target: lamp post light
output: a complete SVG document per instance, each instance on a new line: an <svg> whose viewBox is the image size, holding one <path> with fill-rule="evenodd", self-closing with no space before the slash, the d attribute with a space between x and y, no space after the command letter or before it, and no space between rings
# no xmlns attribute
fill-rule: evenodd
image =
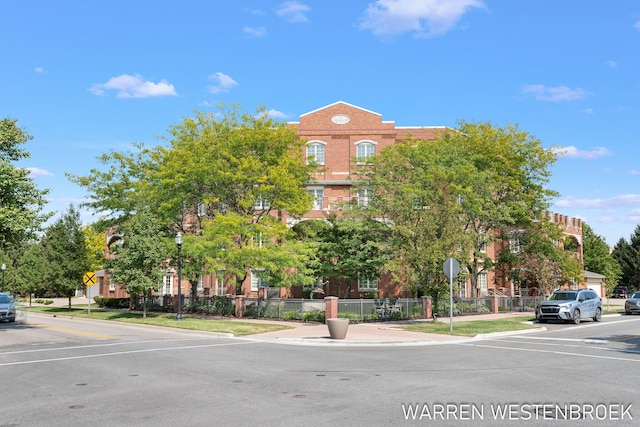
<svg viewBox="0 0 640 427"><path fill-rule="evenodd" d="M4 278L4 274L7 267L6 268L6 264L3 263L1 266L2 274L2 288L1 292L4 292L4 282L5 282Z"/></svg>
<svg viewBox="0 0 640 427"><path fill-rule="evenodd" d="M181 249L183 241L181 232L177 232L175 239L175 242L177 246L178 256L178 275L177 282L178 280L177 286L178 290L177 294L178 300L176 320L182 320L182 312L181 289Z"/></svg>

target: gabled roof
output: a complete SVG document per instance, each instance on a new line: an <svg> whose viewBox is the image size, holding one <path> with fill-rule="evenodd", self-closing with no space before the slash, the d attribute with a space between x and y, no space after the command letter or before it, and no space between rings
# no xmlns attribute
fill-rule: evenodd
<svg viewBox="0 0 640 427"><path fill-rule="evenodd" d="M330 107L341 104L346 106L364 111L368 113L376 115L382 117L382 115L378 113L365 109L343 101L338 101L333 103L314 110L303 114L299 117L303 117L317 112Z"/></svg>

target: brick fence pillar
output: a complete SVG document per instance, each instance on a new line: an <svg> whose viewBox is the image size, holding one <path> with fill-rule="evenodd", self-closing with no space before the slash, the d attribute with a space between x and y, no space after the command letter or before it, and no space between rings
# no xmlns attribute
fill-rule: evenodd
<svg viewBox="0 0 640 427"><path fill-rule="evenodd" d="M425 319L429 319L433 317L433 301L431 296L422 296L423 308L423 318Z"/></svg>
<svg viewBox="0 0 640 427"><path fill-rule="evenodd" d="M497 295L493 295L492 297L491 304L491 312L494 314L498 314L499 312L499 299Z"/></svg>
<svg viewBox="0 0 640 427"><path fill-rule="evenodd" d="M338 316L338 297L333 296L329 296L324 298L326 307L325 314L325 319L337 318Z"/></svg>
<svg viewBox="0 0 640 427"><path fill-rule="evenodd" d="M244 310L244 300L245 296L243 295L236 295L235 300L235 317L240 318L244 317L243 316Z"/></svg>

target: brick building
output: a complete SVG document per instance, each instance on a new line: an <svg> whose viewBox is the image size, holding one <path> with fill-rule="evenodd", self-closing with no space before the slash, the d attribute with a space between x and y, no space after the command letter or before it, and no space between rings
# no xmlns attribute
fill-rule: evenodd
<svg viewBox="0 0 640 427"><path fill-rule="evenodd" d="M320 166L307 190L313 194L313 208L300 220L284 217L288 226L293 227L301 220L320 220L325 218L327 213L339 210L345 201L364 205L369 202L371 196L364 189L355 195L352 190L352 182L360 166L358 162L374 155L384 148L410 136L419 139L434 139L448 128L440 126L399 127L392 121L383 121L380 114L340 101L301 115L299 122L289 122L289 127L296 130L301 138L307 141L305 152L301 154L301 161L307 162L311 159ZM399 284L391 281L389 275L383 275L376 280L368 280L351 284L349 288L338 291L330 282L324 286L325 296L331 295L349 298L359 298L374 294L380 297L407 297L411 295ZM242 294L249 296L264 295L286 297L297 297L308 296L313 287L306 289L299 287L288 289L265 288L265 283L257 277L249 275L242 287ZM501 281L490 272L481 276L478 286L480 294L493 294L516 295L520 292L515 284ZM550 219L563 225L564 231L574 239L577 249L576 255L582 260L582 233L581 220L555 214ZM197 285L199 294L210 295L235 294L234 285L221 282L211 275L204 275ZM123 291L117 286L108 283L108 272L104 272L100 295L123 297ZM172 270L168 270L160 294L177 294L176 273ZM470 283L460 284L460 296L473 296ZM497 244L487 248L488 255L494 258L503 246ZM184 294L190 292L191 284L183 282L181 290ZM502 245L511 244L505 240Z"/></svg>

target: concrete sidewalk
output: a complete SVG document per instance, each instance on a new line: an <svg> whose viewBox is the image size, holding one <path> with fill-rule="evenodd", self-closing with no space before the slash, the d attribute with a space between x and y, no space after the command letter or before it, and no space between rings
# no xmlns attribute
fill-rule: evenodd
<svg viewBox="0 0 640 427"><path fill-rule="evenodd" d="M243 318L234 320L245 322L280 324L285 325L289 329L240 337L237 339L243 339L293 345L301 345L314 346L318 345L331 346L370 346L391 345L404 346L431 345L453 343L464 343L481 337L467 337L444 334L433 334L405 331L400 327L409 323L426 322L432 322L433 320L421 320L402 322L391 322L359 323L350 325L345 339L330 339L328 328L326 324L279 321L272 319L253 319ZM452 318L454 331L456 323L474 320L494 320L505 318L522 317L524 322L534 317L534 312L504 312L506 313L456 316ZM482 335L483 338L494 336L516 335L547 330L543 327L495 334ZM623 307L624 300L606 300L602 302L605 310ZM53 306L67 306L68 298L55 298ZM83 297L76 297L72 299L72 304L81 304L88 301ZM450 317L440 317L437 322L449 325Z"/></svg>
<svg viewBox="0 0 640 427"><path fill-rule="evenodd" d="M412 332L401 329L402 325L420 322L429 322L433 320L423 320L408 322L360 323L350 325L345 339L334 339L330 338L327 325L292 322L276 322L264 320L237 319L244 321L253 321L284 324L292 328L283 330L247 336L242 338L245 339L294 345L355 346L401 345L406 346L445 344L467 342L476 338L443 334L433 334L417 332ZM462 316L453 318L453 327L455 331L455 323L474 320L493 320L503 318L522 317L524 322L532 318L534 313L511 312L507 313ZM521 334L536 331L544 330L542 327L535 329L515 331L508 334ZM439 319L438 322L448 325L450 321L448 317Z"/></svg>

